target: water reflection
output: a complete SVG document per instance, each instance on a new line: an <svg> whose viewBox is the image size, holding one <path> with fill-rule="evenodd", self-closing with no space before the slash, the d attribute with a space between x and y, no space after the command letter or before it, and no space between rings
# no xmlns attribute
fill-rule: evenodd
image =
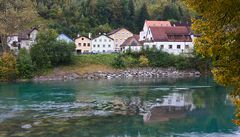
<svg viewBox="0 0 240 137"><path fill-rule="evenodd" d="M187 112L192 111L194 108L195 110L195 105L193 103L192 93L190 92L186 93L172 93L167 96L166 96L161 99L157 99L155 103L152 105L150 111L146 114L144 114L144 122L148 123L151 122L163 122L168 121L172 119L177 119L182 118L186 116Z"/></svg>
<svg viewBox="0 0 240 137"><path fill-rule="evenodd" d="M191 136L191 134L197 136L223 136L227 135L234 136L239 132L238 128L232 123L234 108L230 102L229 97L224 88L218 86L210 80L206 83L204 79L171 80L169 79L130 79L128 80L110 80L88 81L55 82L29 83L0 84L0 136L40 136L38 137L46 136L57 137L61 132L61 136L79 136L83 137L92 136L148 136L167 136L171 135L182 136Z"/></svg>

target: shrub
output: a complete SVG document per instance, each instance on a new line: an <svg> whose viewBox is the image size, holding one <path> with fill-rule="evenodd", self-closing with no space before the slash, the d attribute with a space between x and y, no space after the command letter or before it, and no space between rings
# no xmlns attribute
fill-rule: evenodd
<svg viewBox="0 0 240 137"><path fill-rule="evenodd" d="M114 60L112 65L114 68L118 68L118 69L122 68L126 68L126 65L124 61L124 57L122 55L118 55Z"/></svg>
<svg viewBox="0 0 240 137"><path fill-rule="evenodd" d="M28 51L24 48L22 49L20 49L17 60L17 68L19 73L18 74L19 77L21 78L28 79L33 77L34 69L33 63L32 62L31 57Z"/></svg>
<svg viewBox="0 0 240 137"><path fill-rule="evenodd" d="M55 38L57 38L57 33L55 30L49 29L51 30L46 30L42 32L39 33L37 37L37 42L32 48L30 53L33 61L36 65L38 69L43 69L47 68L51 66L55 66L68 64L72 62L73 58L73 53L75 49L75 44L73 43L68 43L63 41L59 41Z"/></svg>
<svg viewBox="0 0 240 137"><path fill-rule="evenodd" d="M3 53L3 54L0 58L0 80L3 81L10 81L15 80L18 72L17 73L16 61L15 57L10 53Z"/></svg>
<svg viewBox="0 0 240 137"><path fill-rule="evenodd" d="M126 67L130 67L130 68L138 66L138 59L135 58L131 56L124 56L123 60Z"/></svg>
<svg viewBox="0 0 240 137"><path fill-rule="evenodd" d="M147 67L149 65L149 61L148 58L142 55L141 57L140 55L139 62L139 66L142 67Z"/></svg>
<svg viewBox="0 0 240 137"><path fill-rule="evenodd" d="M31 48L30 52L30 56L31 54L32 61L35 66L37 70L43 70L50 67L51 65L49 57L47 53L41 45L35 45Z"/></svg>

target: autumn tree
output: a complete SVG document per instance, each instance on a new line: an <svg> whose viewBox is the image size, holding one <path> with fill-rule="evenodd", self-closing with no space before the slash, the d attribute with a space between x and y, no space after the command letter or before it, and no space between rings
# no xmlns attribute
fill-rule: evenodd
<svg viewBox="0 0 240 137"><path fill-rule="evenodd" d="M0 0L0 34L1 42L0 51L2 51L6 50L7 44L7 36L10 35L14 34L24 29L25 28L27 24L31 23L36 16L36 14L34 6L34 2L31 0Z"/></svg>
<svg viewBox="0 0 240 137"><path fill-rule="evenodd" d="M204 56L212 59L213 68L212 70L215 80L219 83L223 85L233 87L234 91L232 94L236 100L236 102L239 102L238 107L239 111L240 109L240 49L240 4L240 0L219 0L215 1L203 0L185 0L186 4L199 15L198 19L194 19L193 29L195 33L201 35L195 42L197 52ZM236 115L240 120L240 112ZM235 121L240 124L239 120Z"/></svg>

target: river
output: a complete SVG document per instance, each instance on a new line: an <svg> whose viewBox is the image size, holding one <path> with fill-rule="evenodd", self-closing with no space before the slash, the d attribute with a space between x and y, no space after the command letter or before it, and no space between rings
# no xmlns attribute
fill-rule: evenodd
<svg viewBox="0 0 240 137"><path fill-rule="evenodd" d="M24 136L25 137L147 137L170 136L190 137L194 136L213 137L225 137L240 136L240 129L231 122L234 117L234 108L228 95L228 91L214 83L212 79L202 78L197 78L193 79L137 79L115 80L81 80L61 82L43 82L3 83L0 84L0 137L7 137L11 136L18 137Z"/></svg>

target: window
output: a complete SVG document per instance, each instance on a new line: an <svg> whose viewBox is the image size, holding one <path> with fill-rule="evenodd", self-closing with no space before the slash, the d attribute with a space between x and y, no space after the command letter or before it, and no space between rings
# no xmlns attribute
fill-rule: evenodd
<svg viewBox="0 0 240 137"><path fill-rule="evenodd" d="M108 45L109 49L111 46L112 45Z"/></svg>
<svg viewBox="0 0 240 137"><path fill-rule="evenodd" d="M93 47L96 47L96 45L93 45Z"/></svg>
<svg viewBox="0 0 240 137"><path fill-rule="evenodd" d="M104 38L104 42L107 42L106 38L105 40Z"/></svg>
<svg viewBox="0 0 240 137"><path fill-rule="evenodd" d="M163 49L164 49L164 45L161 45L160 48Z"/></svg>
<svg viewBox="0 0 240 137"><path fill-rule="evenodd" d="M100 43L102 40L103 39L99 39Z"/></svg>
<svg viewBox="0 0 240 137"><path fill-rule="evenodd" d="M110 38L109 41L110 42L111 42Z"/></svg>
<svg viewBox="0 0 240 137"><path fill-rule="evenodd" d="M105 45L102 46L105 48Z"/></svg>
<svg viewBox="0 0 240 137"><path fill-rule="evenodd" d="M181 45L177 45L177 49L181 49Z"/></svg>
<svg viewBox="0 0 240 137"><path fill-rule="evenodd" d="M185 45L185 49L189 49L189 45Z"/></svg>
<svg viewBox="0 0 240 137"><path fill-rule="evenodd" d="M78 46L81 47L81 43L78 43Z"/></svg>
<svg viewBox="0 0 240 137"><path fill-rule="evenodd" d="M172 49L172 45L169 45L169 49Z"/></svg>
<svg viewBox="0 0 240 137"><path fill-rule="evenodd" d="M84 40L84 38L81 39Z"/></svg>
<svg viewBox="0 0 240 137"><path fill-rule="evenodd" d="M86 47L86 43L84 43L83 46Z"/></svg>
<svg viewBox="0 0 240 137"><path fill-rule="evenodd" d="M103 50L103 53L105 53L105 50Z"/></svg>
<svg viewBox="0 0 240 137"><path fill-rule="evenodd" d="M90 43L88 43L88 47L90 47Z"/></svg>
<svg viewBox="0 0 240 137"><path fill-rule="evenodd" d="M95 39L95 42L97 42L97 39Z"/></svg>
<svg viewBox="0 0 240 137"><path fill-rule="evenodd" d="M153 49L156 49L156 45L153 45Z"/></svg>
<svg viewBox="0 0 240 137"><path fill-rule="evenodd" d="M97 46L100 47L100 45Z"/></svg>

